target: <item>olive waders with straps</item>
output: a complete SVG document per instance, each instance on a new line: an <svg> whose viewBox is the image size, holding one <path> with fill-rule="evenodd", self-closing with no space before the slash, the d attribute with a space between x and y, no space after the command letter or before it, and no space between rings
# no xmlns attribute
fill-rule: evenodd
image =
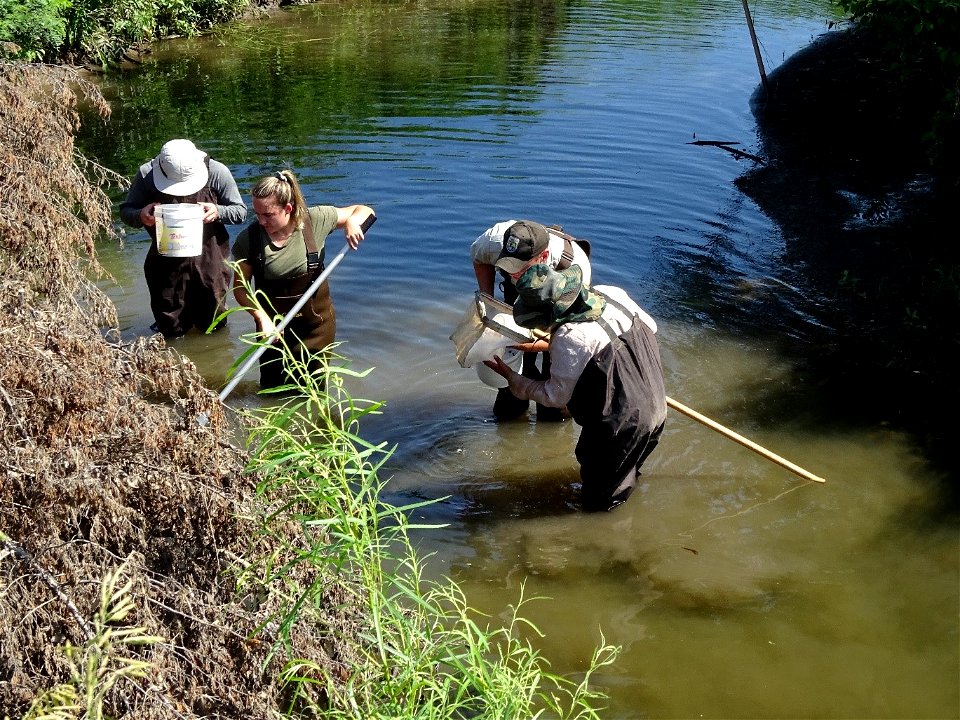
<svg viewBox="0 0 960 720"><path fill-rule="evenodd" d="M156 225L145 228L151 239L151 244L144 262L144 275L150 294L151 307L155 320L153 329L169 337L181 336L194 327L205 332L215 318L226 309L226 295L231 286L232 273L228 263L230 255L229 234L223 222L218 220L204 224L201 255L193 257L173 257L161 255L158 248ZM206 202L216 204L221 203L208 184L195 193L187 196L173 196L156 190L151 177L147 181L154 190L150 201L164 204ZM205 161L209 169L209 156ZM216 329L221 329L224 320Z"/></svg>
<svg viewBox="0 0 960 720"><path fill-rule="evenodd" d="M318 248L313 225L313 218L309 210L302 229L307 255L307 271L292 278L270 280L264 279L264 248L269 238L256 220L249 227L251 256L250 260L256 289L264 293L272 306L272 311L279 315L286 315L324 269L325 248ZM336 317L328 282L323 282L313 296L290 321L283 332L288 346L302 360L309 355L308 366L312 373L322 366L324 349L334 342L336 333ZM260 361L261 386L267 388L281 386L289 381L280 348L271 346L262 355Z"/></svg>

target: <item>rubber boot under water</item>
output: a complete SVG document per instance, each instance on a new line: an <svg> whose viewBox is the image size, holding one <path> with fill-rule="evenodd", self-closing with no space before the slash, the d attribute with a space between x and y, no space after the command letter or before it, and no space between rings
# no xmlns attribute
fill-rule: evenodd
<svg viewBox="0 0 960 720"><path fill-rule="evenodd" d="M538 422L562 422L572 417L566 407L561 408L551 407L536 403L536 415Z"/></svg>
<svg viewBox="0 0 960 720"><path fill-rule="evenodd" d="M508 387L498 389L497 396L493 408L494 417L499 421L507 421L515 419L527 413L529 406L529 401L520 399L513 394Z"/></svg>

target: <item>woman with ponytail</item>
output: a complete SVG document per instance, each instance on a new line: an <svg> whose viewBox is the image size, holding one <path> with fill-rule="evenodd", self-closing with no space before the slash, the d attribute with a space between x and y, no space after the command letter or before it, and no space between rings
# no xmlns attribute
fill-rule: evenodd
<svg viewBox="0 0 960 720"><path fill-rule="evenodd" d="M260 180L251 191L256 220L238 234L233 249L233 257L239 270L234 276L234 297L253 316L257 330L266 339L278 340L277 322L290 311L324 268L325 239L336 229L342 229L347 242L355 251L364 237L362 226L375 213L371 207L357 204L343 207L325 205L307 207L295 175L290 170L282 170ZM328 282L323 282L319 289L284 329L283 337L287 345L315 367L319 365L322 351L335 340L336 320ZM288 383L288 378L279 347L270 347L260 358L261 387L275 387ZM247 290L250 285L266 297L261 299L262 310L252 302Z"/></svg>

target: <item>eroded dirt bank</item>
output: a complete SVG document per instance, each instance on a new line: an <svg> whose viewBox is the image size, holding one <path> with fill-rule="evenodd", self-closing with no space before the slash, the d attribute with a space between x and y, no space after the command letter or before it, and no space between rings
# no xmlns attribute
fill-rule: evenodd
<svg viewBox="0 0 960 720"><path fill-rule="evenodd" d="M267 718L287 704L277 675L285 654L268 655L278 629L269 623L279 599L254 580L238 591L237 572L268 549L261 534L262 500L254 497L254 478L244 474L245 454L229 442L233 422L189 361L166 347L159 336L124 345L100 329L116 324L113 304L86 279L99 273L94 242L110 230L112 205L89 177L114 180L74 155L76 91L99 103L99 93L70 70L0 63L0 353L0 716L19 717L48 690L78 685L64 647L86 648L89 655L104 575L123 567L119 585L127 584L134 609L115 626L136 626L161 640L142 646L122 646L117 635L97 657L113 657L97 680L108 715L119 718ZM339 638L351 634L349 603L335 584L331 584L329 627L294 628L290 640L297 654L329 669L347 662ZM111 684L107 672L122 667L119 657L150 663L144 678ZM196 422L200 412L211 418L206 426Z"/></svg>

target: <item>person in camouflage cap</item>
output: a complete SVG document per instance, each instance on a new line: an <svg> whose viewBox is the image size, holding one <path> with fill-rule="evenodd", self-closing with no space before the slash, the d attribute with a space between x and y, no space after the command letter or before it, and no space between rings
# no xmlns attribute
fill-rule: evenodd
<svg viewBox="0 0 960 720"><path fill-rule="evenodd" d="M516 346L523 350L547 348L551 361L550 378L534 380L512 370L498 357L484 363L507 380L512 394L552 407L566 407L582 428L575 452L580 467L582 507L586 511L610 510L625 501L635 488L642 464L657 445L666 419L666 396L655 321L619 288L611 286L589 287L582 282L581 270L574 265L559 272L543 264L529 267L516 282L518 297L514 305L514 318L519 325L551 333L548 346L543 343Z"/></svg>
<svg viewBox="0 0 960 720"><path fill-rule="evenodd" d="M469 249L478 290L494 297L497 287L501 291L504 302L512 305L517 297L515 281L530 266L542 263L558 270L577 264L582 270L584 283L589 284L591 272L590 260L591 244L589 240L573 237L555 225L547 226L531 220L505 220L490 227L474 240ZM507 421L526 416L530 401L518 398L511 393L509 387L499 388L492 411L498 421ZM544 379L549 376L549 356L528 351L522 355L522 374L535 379ZM551 408L536 404L536 417L538 421L561 421L570 417L565 409Z"/></svg>

